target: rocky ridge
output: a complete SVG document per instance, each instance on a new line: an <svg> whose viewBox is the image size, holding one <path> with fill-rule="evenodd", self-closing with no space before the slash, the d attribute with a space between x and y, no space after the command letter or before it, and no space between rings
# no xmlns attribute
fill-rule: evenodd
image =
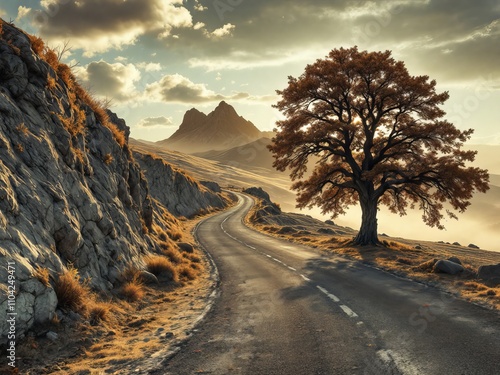
<svg viewBox="0 0 500 375"><path fill-rule="evenodd" d="M41 39L29 35L0 19L0 281L0 343L5 342L8 326L5 317L9 307L9 293L8 274L14 275L16 326L18 338L36 324L45 322L53 318L58 302L52 283L55 277L69 266L75 267L80 277L89 281L91 287L102 292L110 291L118 282L121 271L131 263L141 265L143 257L158 248L158 231L166 233L177 222L159 200L152 199L148 182L128 147L129 130L124 121L111 112L107 112L79 86L68 67L60 63L55 52L45 47ZM179 173L163 176L162 183L173 177L177 182L165 187L165 194L182 195L188 185L192 193L200 186L181 179ZM222 208L221 197L205 189L199 193L207 199L198 201L193 210L208 209L214 201ZM46 269L50 275L50 283L44 283L36 277L37 269ZM186 214L189 205L186 201L181 209L173 210L176 215ZM7 267L12 263L14 272ZM173 239L166 239L174 246Z"/></svg>
<svg viewBox="0 0 500 375"><path fill-rule="evenodd" d="M189 153L203 152L211 150L222 150L246 144L254 141L264 136L255 126L253 123L238 115L234 108L222 100L215 110L207 115L193 108L185 113L183 121L179 128L172 136L165 140L158 142L158 144L171 150L179 151Z"/></svg>

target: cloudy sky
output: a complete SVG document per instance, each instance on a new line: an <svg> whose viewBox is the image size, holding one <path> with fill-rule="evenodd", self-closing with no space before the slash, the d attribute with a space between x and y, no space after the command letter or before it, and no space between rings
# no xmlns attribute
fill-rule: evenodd
<svg viewBox="0 0 500 375"><path fill-rule="evenodd" d="M288 75L299 76L307 64L325 56L333 48L357 46L369 50L392 50L395 58L405 61L411 74L425 74L438 81L438 90L450 92L451 97L446 106L447 116L460 128L476 128L473 143L500 144L500 2L496 0L396 0L364 1L341 0L147 0L0 0L0 16L29 32L39 34L54 48L67 40L72 48L65 58L71 64L77 63L76 72L81 82L95 94L112 100L112 109L127 121L136 139L159 140L168 137L181 122L184 112L194 106L208 114L222 99L232 104L239 113L263 130L272 130L278 115L271 106L277 99L275 90L286 87Z"/></svg>

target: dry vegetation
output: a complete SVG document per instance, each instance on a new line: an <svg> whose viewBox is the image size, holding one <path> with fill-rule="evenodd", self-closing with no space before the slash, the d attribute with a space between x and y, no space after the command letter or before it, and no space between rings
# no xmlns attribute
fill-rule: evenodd
<svg viewBox="0 0 500 375"><path fill-rule="evenodd" d="M463 298L496 309L500 309L500 286L490 287L476 278L476 273L479 266L483 265L500 263L500 253L475 249L443 243L416 241L380 236L383 246L356 246L352 244L353 234L345 234L321 233L321 231L343 232L344 228L326 224L318 221L304 230L304 226L285 226L266 224L255 224L257 210L263 207L258 203L249 214L246 220L247 225L273 236L312 247L324 252L348 257L402 276L444 288L453 293L458 294ZM433 272L433 266L437 259L447 259L451 257L459 257L466 271L456 276Z"/></svg>
<svg viewBox="0 0 500 375"><path fill-rule="evenodd" d="M179 222L166 211L161 215L167 230L154 223L150 235L160 244L156 252L129 264L122 270L119 283L111 293L103 295L91 290L89 282L81 277L76 268L70 266L64 273L50 276L49 269L38 267L32 275L45 285L52 284L58 297L58 308L64 312L72 311L80 316L80 320L68 325L67 317L60 318L57 314L49 325L40 328L42 332L53 331L60 336L54 343L40 334L22 342L18 349L21 370L28 374L48 373L61 374L75 374L84 369L96 374L112 371L119 373L133 372L128 366L141 366L144 359L161 350L165 351L179 339L185 338L197 318L205 308L206 300L213 285L209 278L207 262L192 244L194 240L190 232L197 221ZM175 242L170 235L170 231L181 234L182 239L189 242ZM151 283L144 271L148 271L157 277L157 282Z"/></svg>
<svg viewBox="0 0 500 375"><path fill-rule="evenodd" d="M32 50L43 60L51 66L56 75L57 79L49 75L47 78L47 89L54 89L57 84L57 80L64 82L70 102L70 115L63 114L59 114L59 118L67 130L74 136L82 134L85 129L86 117L85 106L87 106L95 115L99 122L110 130L114 138L121 147L126 146L126 141L124 133L118 129L116 125L110 121L103 102L96 99L78 83L69 66L60 62L62 53L58 54L55 50L46 46L41 38L33 35L28 35L31 42Z"/></svg>

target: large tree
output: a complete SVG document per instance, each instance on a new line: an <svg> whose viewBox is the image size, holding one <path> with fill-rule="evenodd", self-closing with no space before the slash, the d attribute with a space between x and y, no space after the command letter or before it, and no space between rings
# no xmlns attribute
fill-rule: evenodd
<svg viewBox="0 0 500 375"><path fill-rule="evenodd" d="M288 87L278 93L282 99L274 106L281 111L285 119L277 123L277 133L270 148L275 158L274 167L281 171L290 169L293 189L298 191L297 203L300 208L317 206L334 217L344 213L347 207L359 203L362 210L361 228L354 242L359 245L378 244L377 229L377 213L379 204L385 204L393 213L406 214L407 208L417 207L423 211L423 221L430 226L442 227L443 212L447 206L461 212L465 211L475 191L484 192L488 189L489 176L486 170L472 167L467 163L474 161L476 152L462 150L463 143L471 137L472 129L461 131L443 118L445 113L440 107L449 97L448 92L436 93L436 82L427 76L410 76L403 62L392 59L390 51L382 52L359 51L355 48L332 50L327 57L307 66L299 78L289 77ZM457 218L451 210L446 210L450 217ZM306 174L311 164L313 171Z"/></svg>

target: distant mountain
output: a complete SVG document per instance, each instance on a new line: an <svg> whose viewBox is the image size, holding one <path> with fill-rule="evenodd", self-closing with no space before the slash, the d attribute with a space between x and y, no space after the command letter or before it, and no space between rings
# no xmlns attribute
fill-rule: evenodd
<svg viewBox="0 0 500 375"><path fill-rule="evenodd" d="M273 170L272 166L274 159L271 153L266 147L273 142L268 138L261 138L257 140L237 147L235 147L225 150L217 151L213 150L194 154L196 156L211 160L218 161L224 164L244 169L248 166Z"/></svg>
<svg viewBox="0 0 500 375"><path fill-rule="evenodd" d="M190 153L203 152L213 150L222 150L246 144L254 141L262 137L261 132L257 129L253 123L238 115L234 108L223 100L212 112L206 115L194 108L186 112L184 116L183 121L179 128L170 138L158 142L158 145L172 150Z"/></svg>

